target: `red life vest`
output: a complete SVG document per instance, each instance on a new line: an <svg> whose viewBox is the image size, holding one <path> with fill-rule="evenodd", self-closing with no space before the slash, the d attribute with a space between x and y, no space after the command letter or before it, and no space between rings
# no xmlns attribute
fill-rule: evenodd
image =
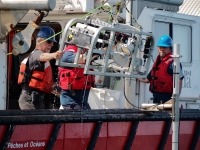
<svg viewBox="0 0 200 150"><path fill-rule="evenodd" d="M165 56L163 60L162 59L159 65L155 65L160 61L160 56L157 57L156 62L155 62L151 71L151 75L152 79L150 81L150 86L149 90L152 92L157 92L172 93L173 91L173 76L170 75L167 70L173 61L173 58L171 57L172 53L170 53L166 56Z"/></svg>
<svg viewBox="0 0 200 150"><path fill-rule="evenodd" d="M59 86L64 90L80 90L89 89L94 86L94 76L92 75L84 75L83 71L85 70L82 68L61 68L60 66L59 71Z"/></svg>
<svg viewBox="0 0 200 150"><path fill-rule="evenodd" d="M29 77L30 75L30 79L29 83L24 83L27 84L28 84L29 87L33 89L36 89L42 91L46 93L51 93L52 89L53 81L52 74L52 70L51 66L49 62L45 62L45 66L44 71L37 71L33 70L32 73L28 74ZM26 58L21 62L20 69L18 79L18 84L21 84L25 82L25 77L26 71L25 73L26 68L26 64L28 60L28 58Z"/></svg>
<svg viewBox="0 0 200 150"><path fill-rule="evenodd" d="M80 90L89 89L94 86L94 82L95 80L93 75L86 75L82 72L84 72L84 69L82 68L65 68L59 67L59 86L64 90ZM73 45L69 45L65 47L65 51L70 51L76 53L78 48L79 47L77 47Z"/></svg>

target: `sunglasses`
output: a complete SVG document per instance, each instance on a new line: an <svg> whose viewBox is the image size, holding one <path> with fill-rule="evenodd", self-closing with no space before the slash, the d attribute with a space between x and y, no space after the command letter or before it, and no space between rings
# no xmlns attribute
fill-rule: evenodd
<svg viewBox="0 0 200 150"><path fill-rule="evenodd" d="M160 49L168 49L170 47L165 47L159 46Z"/></svg>
<svg viewBox="0 0 200 150"><path fill-rule="evenodd" d="M52 44L54 42L49 40L48 40L46 41L48 44Z"/></svg>

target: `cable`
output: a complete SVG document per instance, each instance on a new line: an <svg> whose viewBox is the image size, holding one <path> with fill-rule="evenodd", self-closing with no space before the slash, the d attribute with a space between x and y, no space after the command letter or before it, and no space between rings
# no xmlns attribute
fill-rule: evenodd
<svg viewBox="0 0 200 150"><path fill-rule="evenodd" d="M135 108L139 109L140 108L136 106L129 101L127 97L125 92L126 88L125 83L125 78L123 76L124 82L124 96L126 100L129 104Z"/></svg>
<svg viewBox="0 0 200 150"><path fill-rule="evenodd" d="M125 77L124 80L124 96L127 102L132 106L137 109L143 109L140 107L138 107L131 103L128 99L125 92L125 87L126 89L125 82ZM159 104L155 104L154 107L156 107L161 104L163 104L161 103ZM151 106L147 107L145 108L147 109L153 107Z"/></svg>

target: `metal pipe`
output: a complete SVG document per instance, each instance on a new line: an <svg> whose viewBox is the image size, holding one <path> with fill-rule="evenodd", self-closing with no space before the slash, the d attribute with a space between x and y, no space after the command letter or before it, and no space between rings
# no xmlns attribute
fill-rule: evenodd
<svg viewBox="0 0 200 150"><path fill-rule="evenodd" d="M132 15L131 17L132 13L132 3L134 2L130 1L127 3L126 16L126 24L132 25Z"/></svg>
<svg viewBox="0 0 200 150"><path fill-rule="evenodd" d="M172 97L173 101L172 118L173 123L172 124L172 132L173 130L172 137L172 150L178 150L179 148L179 116L180 118L179 111L179 82L180 74L179 76L180 68L180 44L174 44L174 51L173 55L174 59L174 63L173 80L173 95Z"/></svg>
<svg viewBox="0 0 200 150"><path fill-rule="evenodd" d="M0 10L53 10L55 8L56 4L56 0L1 0L0 3Z"/></svg>

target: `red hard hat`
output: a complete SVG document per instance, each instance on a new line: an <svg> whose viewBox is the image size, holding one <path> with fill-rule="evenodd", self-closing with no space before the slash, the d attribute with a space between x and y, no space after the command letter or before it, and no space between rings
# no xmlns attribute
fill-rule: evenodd
<svg viewBox="0 0 200 150"><path fill-rule="evenodd" d="M66 45L64 50L67 51L72 51L77 52L78 47L74 45Z"/></svg>

